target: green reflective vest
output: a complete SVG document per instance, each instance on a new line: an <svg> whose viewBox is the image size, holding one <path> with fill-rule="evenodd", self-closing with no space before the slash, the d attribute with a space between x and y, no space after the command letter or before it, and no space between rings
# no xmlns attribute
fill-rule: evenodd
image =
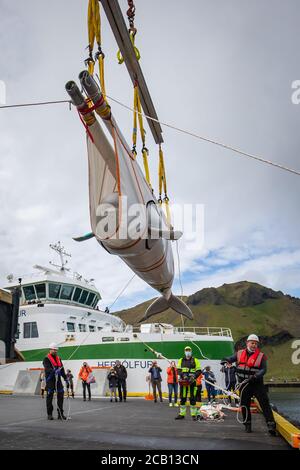
<svg viewBox="0 0 300 470"><path fill-rule="evenodd" d="M184 357L179 359L177 367L180 371L185 372L195 373L197 371L201 371L201 365L200 361L196 358L192 357L188 359Z"/></svg>

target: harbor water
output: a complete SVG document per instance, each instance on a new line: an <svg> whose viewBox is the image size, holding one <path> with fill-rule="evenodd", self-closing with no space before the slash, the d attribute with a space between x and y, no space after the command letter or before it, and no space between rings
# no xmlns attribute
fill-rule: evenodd
<svg viewBox="0 0 300 470"><path fill-rule="evenodd" d="M269 396L271 403L277 407L279 413L283 413L287 417L289 417L292 421L300 423L300 388L274 388L269 390Z"/></svg>

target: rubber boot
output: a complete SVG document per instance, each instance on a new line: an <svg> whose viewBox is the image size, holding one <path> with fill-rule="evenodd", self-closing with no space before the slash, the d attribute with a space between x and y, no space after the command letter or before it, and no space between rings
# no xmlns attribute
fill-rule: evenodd
<svg viewBox="0 0 300 470"><path fill-rule="evenodd" d="M251 427L251 423L245 423L245 432L247 433L251 433L252 431Z"/></svg>
<svg viewBox="0 0 300 470"><path fill-rule="evenodd" d="M63 411L58 410L58 418L56 419L61 420L65 420L67 419L64 414Z"/></svg>
<svg viewBox="0 0 300 470"><path fill-rule="evenodd" d="M178 414L175 418L175 420L181 420L185 418L185 416L179 414L179 416Z"/></svg>
<svg viewBox="0 0 300 470"><path fill-rule="evenodd" d="M269 434L273 436L277 436L276 425L276 423L274 422L267 422L267 426Z"/></svg>
<svg viewBox="0 0 300 470"><path fill-rule="evenodd" d="M191 405L190 408L190 413L193 421L197 421L197 410L196 406Z"/></svg>

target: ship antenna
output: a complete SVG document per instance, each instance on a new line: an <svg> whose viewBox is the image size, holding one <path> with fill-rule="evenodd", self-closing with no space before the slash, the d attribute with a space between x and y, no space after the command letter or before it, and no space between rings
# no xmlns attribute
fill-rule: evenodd
<svg viewBox="0 0 300 470"><path fill-rule="evenodd" d="M59 265L56 264L51 261L49 261L50 264L60 269L60 271L64 272L66 271L70 271L70 269L66 268L66 266L68 262L69 261L64 258L67 257L71 257L71 254L66 252L64 247L62 246L60 241L57 242L57 243L49 245L51 249L52 249L56 252L57 252L60 257L60 260L61 264Z"/></svg>

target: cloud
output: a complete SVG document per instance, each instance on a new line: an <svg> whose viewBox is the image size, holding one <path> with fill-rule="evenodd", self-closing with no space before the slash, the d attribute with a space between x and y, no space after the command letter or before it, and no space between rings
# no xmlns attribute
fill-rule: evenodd
<svg viewBox="0 0 300 470"><path fill-rule="evenodd" d="M137 43L142 55L141 64L160 119L299 169L299 107L291 103L291 82L299 78L298 20L300 7L298 0L263 2L256 0L241 3L237 0L206 2L189 0L189 8L182 9L180 0L150 1L137 4L136 19L138 30ZM299 205L299 178L164 128L164 147L170 199L177 203L205 204L204 246L191 248L180 242L180 255L185 291L190 292L204 286L221 284L247 278L293 293L299 289L298 255L300 234ZM112 303L131 276L131 272L119 259L107 254L94 240L79 245L71 237L89 231L88 175L84 130L74 110L69 111L68 105L0 110L0 285L5 284L7 273L21 274L30 271L33 264L46 264L50 258L48 244L59 239L72 254L72 266L86 277L95 278L105 305ZM86 2L52 0L51 4L30 0L16 4L7 0L1 2L2 29L1 80L5 80L8 103L35 101L67 98L63 87L66 81L77 77L87 53ZM132 105L132 85L124 65L118 65L115 57L117 46L105 18L103 18L103 48L105 55L107 93L127 104ZM157 294L135 278L114 307L120 308ZM112 103L113 112L130 143L132 114ZM157 149L148 130L147 135L153 184L157 190ZM165 35L153 34L153 29L163 31Z"/></svg>
<svg viewBox="0 0 300 470"><path fill-rule="evenodd" d="M184 282L184 289L185 293L190 294L204 287L217 287L225 283L237 282L242 280L246 280L260 283L276 290L281 290L286 293L296 290L300 290L300 249L295 250L283 250L279 252L266 255L257 256L243 261L239 260L236 264L234 258L228 261L228 266L223 266L218 263L209 263L212 268L198 275L195 280ZM211 259L219 259L219 252L209 254ZM205 263L205 259L201 262Z"/></svg>

